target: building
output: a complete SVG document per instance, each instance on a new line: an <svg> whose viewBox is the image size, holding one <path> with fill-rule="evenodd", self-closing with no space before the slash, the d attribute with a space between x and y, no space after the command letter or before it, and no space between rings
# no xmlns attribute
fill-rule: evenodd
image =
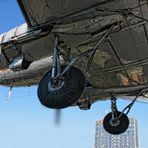
<svg viewBox="0 0 148 148"><path fill-rule="evenodd" d="M133 118L130 118L130 123L129 127L125 133L118 135L112 135L106 132L103 127L103 120L97 121L96 123L96 127L95 144L95 148L139 148L138 145L138 135L137 124L137 120Z"/></svg>

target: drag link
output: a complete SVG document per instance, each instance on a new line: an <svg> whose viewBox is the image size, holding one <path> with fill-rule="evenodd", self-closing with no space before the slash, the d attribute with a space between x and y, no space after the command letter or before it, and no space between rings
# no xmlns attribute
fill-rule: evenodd
<svg viewBox="0 0 148 148"><path fill-rule="evenodd" d="M125 107L122 111L120 115L118 116L118 120L122 115L124 112L127 116L130 111L132 107L137 100L138 97L142 94L143 90L143 89L139 91L138 92L137 94L130 104ZM126 111L126 112L125 113L125 111Z"/></svg>

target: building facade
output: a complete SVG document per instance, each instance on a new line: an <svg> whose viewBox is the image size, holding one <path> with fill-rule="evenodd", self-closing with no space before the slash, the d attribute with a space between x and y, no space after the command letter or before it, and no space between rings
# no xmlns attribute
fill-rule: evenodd
<svg viewBox="0 0 148 148"><path fill-rule="evenodd" d="M130 123L129 127L125 133L118 135L112 135L106 132L103 127L103 120L97 121L96 123L96 127L95 144L95 148L139 148L138 145L138 133L137 124L137 120L133 118L129 118L130 122Z"/></svg>

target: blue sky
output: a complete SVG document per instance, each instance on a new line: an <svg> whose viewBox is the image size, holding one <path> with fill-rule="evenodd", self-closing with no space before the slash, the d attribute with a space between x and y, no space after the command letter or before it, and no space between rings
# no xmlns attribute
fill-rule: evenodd
<svg viewBox="0 0 148 148"><path fill-rule="evenodd" d="M11 100L7 101L9 88L4 87L0 87L0 148L94 148L95 130L95 126L96 120L104 118L105 109L110 109L110 101L100 102L97 103L92 106L91 110L87 111L81 111L76 107L72 107L62 110L62 117L60 126L55 126L54 121L54 110L47 109L40 104L36 95L36 91L37 87L13 88ZM19 9L17 4L15 0L0 0L0 33L7 31L12 28L23 23L24 20ZM131 115L137 118L138 122L139 132L139 142L141 148L148 148L148 143L147 139L148 135L148 115L147 117L148 109L148 104L140 103L136 103L132 110L130 114ZM120 108L126 105L129 101L120 101L118 102Z"/></svg>

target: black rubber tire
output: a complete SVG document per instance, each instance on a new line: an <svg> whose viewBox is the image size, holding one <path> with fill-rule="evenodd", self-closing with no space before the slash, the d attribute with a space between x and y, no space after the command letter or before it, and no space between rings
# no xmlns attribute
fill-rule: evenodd
<svg viewBox="0 0 148 148"><path fill-rule="evenodd" d="M123 113L120 119L119 118L120 122L119 125L115 126L112 126L110 123L110 122L112 118L112 113L110 113L106 115L103 121L103 126L106 131L111 134L116 135L124 133L128 128L129 126L129 120L126 114ZM118 116L121 112L117 112Z"/></svg>
<svg viewBox="0 0 148 148"><path fill-rule="evenodd" d="M85 77L81 70L80 70L77 68L72 66L64 75L65 77L64 84L61 89L55 92L56 91L50 92L48 90L48 84L51 77L51 70L48 71L43 77L39 83L38 90L37 95L38 93L38 97L42 105L47 106L45 107L56 109L60 109L68 107L75 103L80 97L84 90L85 86ZM62 66L62 68L63 70L65 66Z"/></svg>

